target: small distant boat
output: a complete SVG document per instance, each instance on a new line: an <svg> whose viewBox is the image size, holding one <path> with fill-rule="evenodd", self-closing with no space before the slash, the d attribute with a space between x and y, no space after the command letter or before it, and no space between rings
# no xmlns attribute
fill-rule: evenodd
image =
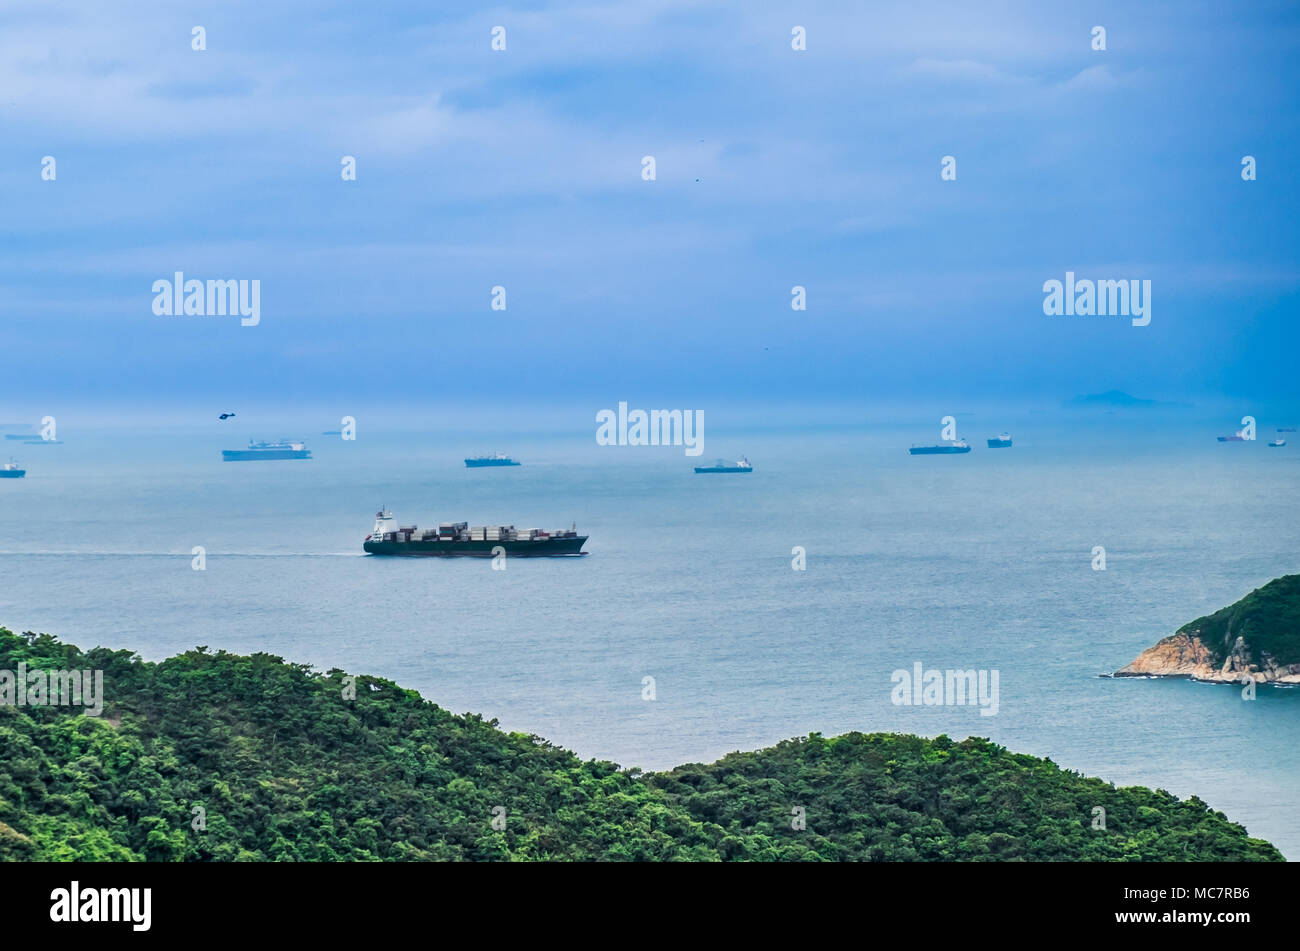
<svg viewBox="0 0 1300 951"><path fill-rule="evenodd" d="M1267 443L1269 447L1283 447L1287 445L1285 438L1279 437Z"/></svg>
<svg viewBox="0 0 1300 951"><path fill-rule="evenodd" d="M509 456L501 453L492 453L494 454L467 458L464 460L466 468L493 467L518 466L522 464Z"/></svg>
<svg viewBox="0 0 1300 951"><path fill-rule="evenodd" d="M913 446L908 450L911 455L946 454L970 453L971 448L964 439L947 444L928 446Z"/></svg>
<svg viewBox="0 0 1300 951"><path fill-rule="evenodd" d="M249 447L244 450L222 450L223 461L249 461L311 459L311 451L305 448L305 444L301 442L291 442L283 439L277 443L250 440Z"/></svg>
<svg viewBox="0 0 1300 951"><path fill-rule="evenodd" d="M1230 442L1247 441L1244 434L1244 431L1239 431L1229 436L1218 436L1216 441L1223 442Z"/></svg>
<svg viewBox="0 0 1300 951"><path fill-rule="evenodd" d="M36 433L8 433L3 436L7 440L29 440L36 436Z"/></svg>
<svg viewBox="0 0 1300 951"><path fill-rule="evenodd" d="M11 459L11 461L0 466L0 478L24 478L26 474L26 470L20 467L19 464Z"/></svg>
<svg viewBox="0 0 1300 951"><path fill-rule="evenodd" d="M1007 448L1012 447L1013 443L1012 437L1007 433L1003 433L997 437L988 437L987 442L988 448Z"/></svg>
<svg viewBox="0 0 1300 951"><path fill-rule="evenodd" d="M743 456L733 463L729 463L725 460L719 458L713 466L700 466L694 467L694 473L699 474L732 473L747 473L753 471L753 465Z"/></svg>
<svg viewBox="0 0 1300 951"><path fill-rule="evenodd" d="M1280 433L1287 432L1296 432L1298 428L1294 427L1278 427L1276 431Z"/></svg>

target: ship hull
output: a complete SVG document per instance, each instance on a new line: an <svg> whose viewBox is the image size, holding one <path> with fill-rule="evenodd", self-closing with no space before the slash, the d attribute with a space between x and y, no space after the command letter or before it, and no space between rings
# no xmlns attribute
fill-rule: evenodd
<svg viewBox="0 0 1300 951"><path fill-rule="evenodd" d="M512 460L479 460L465 459L465 464L467 468L497 467L503 467L518 466L522 464Z"/></svg>
<svg viewBox="0 0 1300 951"><path fill-rule="evenodd" d="M988 448L1008 448L1012 447L1013 443L1011 439L1004 440L993 438L989 438L987 441Z"/></svg>
<svg viewBox="0 0 1300 951"><path fill-rule="evenodd" d="M255 461L311 459L311 450L269 450L265 451L245 450L222 450L223 461Z"/></svg>
<svg viewBox="0 0 1300 951"><path fill-rule="evenodd" d="M696 474L730 474L749 473L753 471L752 467L747 468L743 467L728 467L706 466L704 467L695 467L694 470Z"/></svg>
<svg viewBox="0 0 1300 951"><path fill-rule="evenodd" d="M497 548L503 549L509 557L544 557L585 555L581 550L588 536L576 536L569 538L555 538L530 541L508 540L474 540L468 541L414 540L407 542L366 540L363 546L366 554L415 557L493 557Z"/></svg>
<svg viewBox="0 0 1300 951"><path fill-rule="evenodd" d="M935 446L931 447L913 447L909 449L909 454L914 455L947 454L960 454L969 453L971 450L969 446L962 447L946 446Z"/></svg>
<svg viewBox="0 0 1300 951"><path fill-rule="evenodd" d="M0 470L0 478L7 478L11 479L24 478L26 474L26 470Z"/></svg>

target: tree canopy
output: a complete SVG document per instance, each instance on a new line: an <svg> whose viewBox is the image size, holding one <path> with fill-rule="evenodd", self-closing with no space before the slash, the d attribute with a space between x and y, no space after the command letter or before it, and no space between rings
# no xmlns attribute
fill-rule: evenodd
<svg viewBox="0 0 1300 951"><path fill-rule="evenodd" d="M1277 850L1198 801L1138 787L1118 788L978 739L878 734L789 740L767 749L651 775L574 755L534 735L504 732L478 715L457 716L383 678L320 671L267 654L244 656L199 648L154 664L120 649L81 650L49 636L0 630L0 669L102 669L107 700L99 718L60 706L0 706L0 858L10 860L160 861L632 860L1282 860ZM1105 810L1104 828L1096 828L1097 806Z"/></svg>
<svg viewBox="0 0 1300 951"><path fill-rule="evenodd" d="M1211 652L1216 663L1222 663L1233 649L1237 637L1243 637L1247 655L1261 666L1267 654L1279 665L1300 664L1300 574L1282 576L1253 591L1235 603L1185 625L1177 632L1196 635Z"/></svg>

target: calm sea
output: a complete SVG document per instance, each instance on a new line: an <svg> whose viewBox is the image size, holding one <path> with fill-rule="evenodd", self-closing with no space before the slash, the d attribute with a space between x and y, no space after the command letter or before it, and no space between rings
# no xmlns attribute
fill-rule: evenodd
<svg viewBox="0 0 1300 951"><path fill-rule="evenodd" d="M1275 576L1300 570L1300 520L1294 515L1300 448L1267 449L1268 427L1256 443L1218 445L1212 428L1088 424L1046 414L1014 421L970 419L962 427L977 448L967 456L909 457L907 445L937 439L937 425L707 431L704 457L689 459L680 448L597 447L594 423L547 435L497 432L486 438L362 427L355 443L318 434L338 423L254 433L242 426L166 435L60 427L61 446L0 445L29 465L28 479L0 482L0 625L52 633L75 644L131 648L152 661L200 644L385 676L456 712L474 711L591 756L656 770L812 732L883 731L980 736L1110 781L1194 794L1300 859L1300 689L1263 688L1251 703L1232 687L1100 678L1185 622L1232 602ZM554 528L574 523L591 537L584 559L512 559L501 572L483 560L385 559L360 555L360 546L381 504L404 524L449 521ZM999 713L982 717L977 706L894 706L890 674L920 661L925 667L997 670ZM309 439L311 462L221 463L218 450L285 433ZM526 463L514 469L466 470L460 459L475 449L510 451ZM744 476L695 476L692 465L744 452L756 468ZM1012 428L1014 449L987 451L983 437ZM206 548L206 571L191 570L193 546ZM806 549L806 571L791 570L793 547ZM1097 545L1106 548L1106 571L1091 569ZM655 700L642 699L646 677L653 677Z"/></svg>

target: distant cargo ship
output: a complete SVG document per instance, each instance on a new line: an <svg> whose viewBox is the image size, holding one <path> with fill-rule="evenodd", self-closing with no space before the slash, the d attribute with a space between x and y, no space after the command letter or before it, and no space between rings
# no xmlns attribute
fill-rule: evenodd
<svg viewBox="0 0 1300 951"><path fill-rule="evenodd" d="M249 461L311 459L311 453L302 442L292 442L285 440L275 443L250 440L249 447L243 450L222 450L223 461Z"/></svg>
<svg viewBox="0 0 1300 951"><path fill-rule="evenodd" d="M381 509L375 516L376 520L371 534L366 537L363 547L367 554L404 556L493 557L501 549L508 555L528 557L573 555L583 555L582 547L589 537L577 534L576 527L550 532L534 529L517 529L513 526L486 526L470 527L467 522L442 523L434 530L419 530L417 526L399 527L389 511Z"/></svg>
<svg viewBox="0 0 1300 951"><path fill-rule="evenodd" d="M698 474L711 473L745 473L753 471L753 465L743 456L733 464L719 458L713 466L700 466L694 467L694 472Z"/></svg>
<svg viewBox="0 0 1300 951"><path fill-rule="evenodd" d="M1240 431L1229 436L1218 436L1216 441L1223 442L1228 442L1247 441L1243 432L1244 431Z"/></svg>
<svg viewBox="0 0 1300 951"><path fill-rule="evenodd" d="M970 453L971 448L963 439L948 444L929 446L912 446L908 452L913 455Z"/></svg>
<svg viewBox="0 0 1300 951"><path fill-rule="evenodd" d="M987 442L988 448L1007 448L1012 447L1013 443L1012 437L1008 433L1004 433L997 437L988 437Z"/></svg>
<svg viewBox="0 0 1300 951"><path fill-rule="evenodd" d="M522 464L509 456L500 453L496 453L489 455L472 457L464 459L467 468L492 467L518 466Z"/></svg>
<svg viewBox="0 0 1300 951"><path fill-rule="evenodd" d="M1295 432L1297 431L1296 427L1278 427L1276 431L1280 433L1285 432Z"/></svg>
<svg viewBox="0 0 1300 951"><path fill-rule="evenodd" d="M0 466L0 478L24 478L26 474L26 470L20 467L19 464L12 460Z"/></svg>

